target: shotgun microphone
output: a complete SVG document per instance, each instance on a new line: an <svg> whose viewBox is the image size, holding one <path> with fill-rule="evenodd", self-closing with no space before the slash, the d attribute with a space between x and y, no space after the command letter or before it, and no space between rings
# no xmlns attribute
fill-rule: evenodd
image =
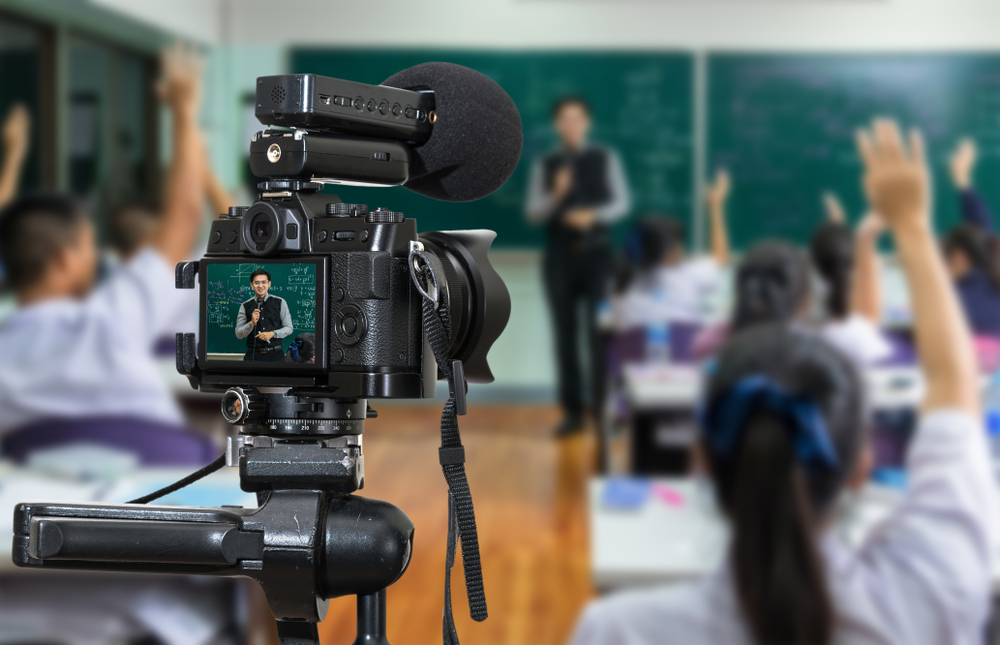
<svg viewBox="0 0 1000 645"><path fill-rule="evenodd" d="M401 185L417 193L437 200L461 202L475 200L489 195L503 185L517 166L523 142L522 124L516 105L503 89L489 77L468 68L449 63L438 62L422 64L397 73L376 86L308 74L272 76L258 78L255 115L265 125L289 127L294 131L270 130L256 134L251 144L250 165L255 176L277 179L379 186Z"/></svg>

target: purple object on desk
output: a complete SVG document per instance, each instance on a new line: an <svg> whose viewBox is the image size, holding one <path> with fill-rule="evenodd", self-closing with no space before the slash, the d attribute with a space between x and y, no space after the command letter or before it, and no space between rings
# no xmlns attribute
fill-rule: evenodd
<svg viewBox="0 0 1000 645"><path fill-rule="evenodd" d="M204 466L219 457L220 451L211 441L187 429L144 419L121 417L93 417L84 419L50 419L37 422L8 434L0 443L0 453L18 463L24 463L31 453L68 444L83 443L95 444L135 454L145 466Z"/></svg>
<svg viewBox="0 0 1000 645"><path fill-rule="evenodd" d="M888 330L883 332L884 337L892 348L892 353L885 359L879 362L879 366L888 367L898 367L913 366L918 364L918 358L914 341L912 331L908 330Z"/></svg>

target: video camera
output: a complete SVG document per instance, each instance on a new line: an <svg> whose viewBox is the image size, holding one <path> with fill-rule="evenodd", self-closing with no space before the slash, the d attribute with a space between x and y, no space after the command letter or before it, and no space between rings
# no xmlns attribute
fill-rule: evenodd
<svg viewBox="0 0 1000 645"><path fill-rule="evenodd" d="M238 428L222 458L178 484L126 505L23 503L15 509L14 563L26 567L254 577L265 590L283 645L319 644L317 626L331 597L358 595L358 643L385 643L385 589L405 572L412 549L413 525L402 511L388 503L352 495L365 484L361 439L365 420L375 416L368 399L434 397L438 379L448 379L450 396L443 415L440 460L449 485L450 533L460 536L472 615L477 621L487 617L476 532L457 421L465 406L466 382L492 382L486 354L509 320L511 298L487 256L496 233L482 230L418 233L415 221L396 211L343 202L320 191L326 182L405 187L434 198L462 201L485 196L504 183L516 165L521 146L520 117L508 95L489 78L457 65L430 63L406 70L375 86L310 75L263 76L257 81L256 115L269 128L252 137L250 167L262 181L254 205L232 208L213 223L204 259L177 265L176 287L200 289L200 334L177 334L177 368L200 390L223 392L222 416ZM257 509L142 506L227 464L240 468L241 489L258 494ZM250 290L255 271L264 290L274 275L284 276L279 297ZM310 333L312 361L292 360ZM454 634L450 605L445 608L445 630Z"/></svg>

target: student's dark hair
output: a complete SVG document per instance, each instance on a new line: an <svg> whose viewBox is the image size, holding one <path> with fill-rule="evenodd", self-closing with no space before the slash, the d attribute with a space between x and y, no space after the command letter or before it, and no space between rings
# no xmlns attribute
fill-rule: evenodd
<svg viewBox="0 0 1000 645"><path fill-rule="evenodd" d="M268 282L272 282L271 274L267 271L263 269L257 269L250 275L250 279L251 285L255 278L259 275L266 275Z"/></svg>
<svg viewBox="0 0 1000 645"><path fill-rule="evenodd" d="M720 353L707 387L709 411L746 380L762 377L790 395L803 398L819 410L837 465L819 468L797 456L794 433L785 417L758 403L745 416L733 450L721 453L708 437L702 442L718 501L732 527L731 556L736 596L754 642L760 645L790 644L830 645L835 627L835 609L828 587L825 566L817 545L819 528L828 517L838 495L855 468L866 439L861 381L852 362L824 341L804 329L786 325L762 325L733 336Z"/></svg>
<svg viewBox="0 0 1000 645"><path fill-rule="evenodd" d="M586 99L578 95L566 95L556 100L553 105L551 111L551 119L556 119L567 106L576 106L581 108L588 116L592 114L590 104Z"/></svg>
<svg viewBox="0 0 1000 645"><path fill-rule="evenodd" d="M0 212L0 258L9 286L16 291L33 286L38 281L42 279L49 264L62 249L76 242L87 217L79 204L71 197L55 194L35 194L19 197Z"/></svg>
<svg viewBox="0 0 1000 645"><path fill-rule="evenodd" d="M791 245L776 241L765 241L756 245L748 251L739 264L735 278L735 304L730 331L739 331L754 325L773 322L786 323L793 321L799 314L809 295L809 269L803 253Z"/></svg>
<svg viewBox="0 0 1000 645"><path fill-rule="evenodd" d="M114 207L111 211L109 222L109 233L111 246L123 257L128 257L134 254L148 241L150 233L159 221L160 211L160 206L156 201L147 199L137 199L124 202Z"/></svg>
<svg viewBox="0 0 1000 645"><path fill-rule="evenodd" d="M812 262L817 272L827 285L826 309L829 316L835 319L843 319L850 314L851 278L854 264L855 246L851 230L845 224L827 223L818 228L811 241L810 252Z"/></svg>
<svg viewBox="0 0 1000 645"><path fill-rule="evenodd" d="M989 277L995 288L1000 289L1000 258L998 258L996 240L991 236L975 226L964 224L951 230L944 240L943 246L946 254L961 253L967 258L972 269L983 273Z"/></svg>
<svg viewBox="0 0 1000 645"><path fill-rule="evenodd" d="M683 225L675 218L658 214L650 214L642 217L627 233L623 243L624 273L620 282L622 288L626 288L637 280L646 276L660 264L665 256L684 246L685 233Z"/></svg>

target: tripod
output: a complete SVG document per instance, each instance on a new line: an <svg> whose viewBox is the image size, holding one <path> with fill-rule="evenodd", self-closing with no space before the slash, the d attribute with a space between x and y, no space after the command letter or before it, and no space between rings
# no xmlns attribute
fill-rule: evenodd
<svg viewBox="0 0 1000 645"><path fill-rule="evenodd" d="M280 645L319 645L317 623L325 617L329 598L357 595L357 645L386 645L386 589L405 572L412 552L413 524L400 509L386 502L355 496L365 480L361 438L366 418L377 416L364 399L340 399L293 390L268 392L265 388L232 388L224 395L222 406L225 419L242 427L238 435L229 439L225 462L240 469L241 489L257 493L259 508L226 507L214 508L24 502L15 507L13 559L21 567L249 577L261 584L276 622Z"/></svg>

